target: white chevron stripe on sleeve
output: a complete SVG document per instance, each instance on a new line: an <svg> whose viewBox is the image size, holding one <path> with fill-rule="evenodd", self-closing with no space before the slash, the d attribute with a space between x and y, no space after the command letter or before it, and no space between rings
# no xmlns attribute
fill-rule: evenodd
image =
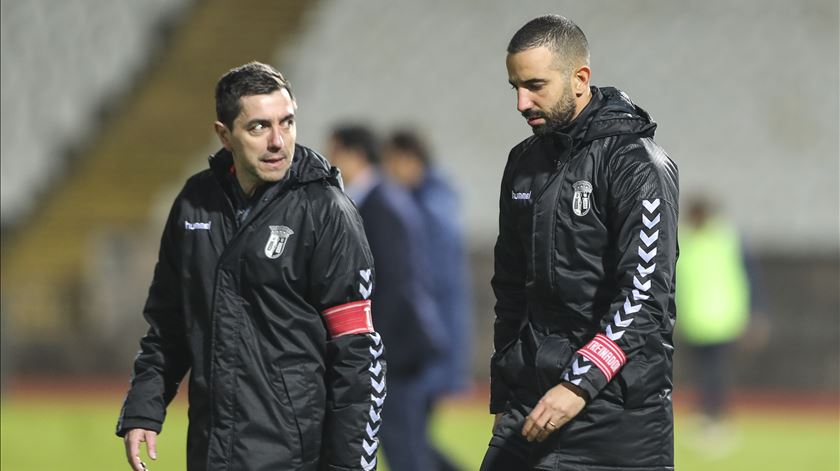
<svg viewBox="0 0 840 471"><path fill-rule="evenodd" d="M367 300L371 294L372 292L372 286L370 287L365 286L363 283L359 283L359 291L363 298L363 299Z"/></svg>
<svg viewBox="0 0 840 471"><path fill-rule="evenodd" d="M372 404L369 410L369 415L372 422L379 422L381 418L380 413L376 411L373 405Z"/></svg>
<svg viewBox="0 0 840 471"><path fill-rule="evenodd" d="M581 367L579 364L578 359L576 358L573 363L572 367L572 371L574 375L579 375L583 374L587 372L591 369L591 365L585 365Z"/></svg>
<svg viewBox="0 0 840 471"><path fill-rule="evenodd" d="M634 276L633 279L634 286L639 290L643 291L647 291L649 290L651 285L651 281L649 280L648 280L643 283L640 282L636 276Z"/></svg>
<svg viewBox="0 0 840 471"><path fill-rule="evenodd" d="M647 216L643 214L642 217L643 224L649 229L651 229L655 226L660 222L660 216L658 213L656 216L653 220L648 219Z"/></svg>
<svg viewBox="0 0 840 471"><path fill-rule="evenodd" d="M365 471L370 471L374 469L375 469L377 463L377 459L375 455L370 461L366 460L364 456L361 459L360 463L362 467Z"/></svg>
<svg viewBox="0 0 840 471"><path fill-rule="evenodd" d="M376 439L369 443L367 439L363 439L363 443L362 444L365 451L368 455L372 455L377 451L378 447L378 440Z"/></svg>
<svg viewBox="0 0 840 471"><path fill-rule="evenodd" d="M371 379L371 384L374 389L376 392L381 393L384 391L385 387L385 381L384 376L382 379L378 381L374 378Z"/></svg>
<svg viewBox="0 0 840 471"><path fill-rule="evenodd" d="M368 335L373 344L369 348L372 359L367 371L371 373L370 380L372 391L370 395L371 404L368 411L369 419L365 425L365 430L367 437L362 439L362 445L363 451L360 457L360 467L367 471L375 469L377 464L377 451L379 444L378 434L382 420L381 409L385 399L386 382L383 365L378 359L383 353L384 346L382 344L380 335L375 332Z"/></svg>
<svg viewBox="0 0 840 471"><path fill-rule="evenodd" d="M379 425L372 427L370 423L366 423L366 432L369 437L375 437L378 433L379 429Z"/></svg>
<svg viewBox="0 0 840 471"><path fill-rule="evenodd" d="M605 331L606 336L611 340L615 341L619 339L624 335L625 331L623 330L615 332L613 332L612 327L612 325L608 325Z"/></svg>
<svg viewBox="0 0 840 471"><path fill-rule="evenodd" d="M374 396L376 395L371 395L371 399L372 403L376 405L376 407L380 408L383 406L385 398L384 396L380 397Z"/></svg>
<svg viewBox="0 0 840 471"><path fill-rule="evenodd" d="M613 319L614 324L619 327L625 328L630 326L634 320L635 319L631 317L627 319L626 320L621 318L619 311L616 311L616 312Z"/></svg>
<svg viewBox="0 0 840 471"><path fill-rule="evenodd" d="M655 199L651 201L649 200L643 200L642 203L645 208L648 212L652 213L658 208L660 204L660 200L659 199Z"/></svg>
<svg viewBox="0 0 840 471"><path fill-rule="evenodd" d="M654 272L656 265L655 263L648 267L644 267L640 264L637 265L637 269L638 273L642 276L647 276Z"/></svg>
<svg viewBox="0 0 840 471"><path fill-rule="evenodd" d="M649 236L642 230L640 230L640 238L645 245L645 246L649 247L658 240L659 230L657 230Z"/></svg>
<svg viewBox="0 0 840 471"><path fill-rule="evenodd" d="M638 249L638 255L647 263L648 263L656 256L657 252L657 247L653 247L650 251L647 252L643 250L641 246L639 246Z"/></svg>
<svg viewBox="0 0 840 471"><path fill-rule="evenodd" d="M383 346L380 345L378 349L374 349L373 347L369 347L369 350L374 359L374 360L379 358L383 353Z"/></svg>
<svg viewBox="0 0 840 471"><path fill-rule="evenodd" d="M638 312L641 309L642 305L640 304L636 305L632 305L630 302L629 298L626 298L623 306L625 313L629 314Z"/></svg>

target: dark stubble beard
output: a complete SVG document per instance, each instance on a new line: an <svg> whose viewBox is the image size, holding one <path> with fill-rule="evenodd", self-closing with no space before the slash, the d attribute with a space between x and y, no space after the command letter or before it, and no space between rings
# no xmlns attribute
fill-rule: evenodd
<svg viewBox="0 0 840 471"><path fill-rule="evenodd" d="M574 94L567 88L564 91L558 102L546 113L534 110L529 110L523 113L523 116L527 118L540 117L545 119L545 123L532 128L533 133L537 135L541 135L561 130L569 125L574 120L576 106Z"/></svg>

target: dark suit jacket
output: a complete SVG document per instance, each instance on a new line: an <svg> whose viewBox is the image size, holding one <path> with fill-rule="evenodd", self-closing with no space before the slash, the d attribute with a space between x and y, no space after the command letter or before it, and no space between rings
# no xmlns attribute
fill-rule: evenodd
<svg viewBox="0 0 840 471"><path fill-rule="evenodd" d="M381 179L358 205L374 260L376 283L372 298L372 315L374 325L383 338L389 378L418 374L443 351L446 333L435 310L436 306L431 295L432 285L432 267L426 266L424 254L428 249L422 228L423 220L420 210L407 192Z"/></svg>

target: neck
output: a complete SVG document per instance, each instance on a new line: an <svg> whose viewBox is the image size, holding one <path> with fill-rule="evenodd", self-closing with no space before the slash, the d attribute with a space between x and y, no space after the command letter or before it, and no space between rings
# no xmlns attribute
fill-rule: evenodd
<svg viewBox="0 0 840 471"><path fill-rule="evenodd" d="M236 171L236 178L245 195L250 198L254 193L257 187L259 186L257 182L243 176L243 172Z"/></svg>
<svg viewBox="0 0 840 471"><path fill-rule="evenodd" d="M586 107L592 99L592 95L591 90L588 86L585 91L582 95L575 98L575 114L573 120L574 121Z"/></svg>

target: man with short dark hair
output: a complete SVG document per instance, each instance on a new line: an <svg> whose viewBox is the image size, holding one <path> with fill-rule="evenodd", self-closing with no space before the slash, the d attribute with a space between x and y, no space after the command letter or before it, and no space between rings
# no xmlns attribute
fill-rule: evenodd
<svg viewBox="0 0 840 471"><path fill-rule="evenodd" d="M501 184L499 235L495 250L495 271L492 284L496 297L490 409L496 416L492 439L481 469L487 471L540 469L565 470L673 470L672 356L673 342L678 184L677 167L653 140L655 126L648 114L617 89L590 87L589 44L579 27L563 16L547 15L532 20L515 33L507 49L508 78L517 95L517 108L535 133L511 150Z"/></svg>
<svg viewBox="0 0 840 471"><path fill-rule="evenodd" d="M166 410L185 374L190 371L187 466L188 470L375 470L381 409L385 395L383 345L370 320L370 298L374 288L373 261L358 212L342 190L339 172L313 150L296 144L296 105L289 83L271 66L255 62L231 70L219 80L216 90L217 120L214 125L223 148L210 158L210 168L191 177L175 200L161 240L160 254L144 313L150 326L134 364L133 378L116 429L124 439L128 461L135 471L146 468L140 460L140 442L146 442L149 457L156 460L156 435L160 433Z"/></svg>
<svg viewBox="0 0 840 471"><path fill-rule="evenodd" d="M423 253L434 273L431 290L437 313L446 331L447 338L443 355L433 361L425 375L423 382L426 393L426 422L430 421L436 406L445 396L464 391L468 387L472 331L472 321L469 274L460 214L460 201L457 193L432 161L429 149L418 133L410 129L401 129L393 132L385 141L381 166L388 177L406 190L418 206L422 219L421 236L430 248ZM432 444L436 471L454 471L460 468L443 452Z"/></svg>
<svg viewBox="0 0 840 471"><path fill-rule="evenodd" d="M372 316L383 339L389 346L387 353L389 400L382 413L383 424L380 433L383 449L389 468L395 471L432 471L436 469L426 430L426 373L444 348L445 332L437 314L431 291L433 271L427 267L427 240L423 237L422 218L419 208L405 191L382 177L379 171L380 151L378 140L369 128L356 124L343 124L335 127L330 135L327 154L331 162L339 168L345 177L347 193L359 209L377 269L377 292L373 300Z"/></svg>

